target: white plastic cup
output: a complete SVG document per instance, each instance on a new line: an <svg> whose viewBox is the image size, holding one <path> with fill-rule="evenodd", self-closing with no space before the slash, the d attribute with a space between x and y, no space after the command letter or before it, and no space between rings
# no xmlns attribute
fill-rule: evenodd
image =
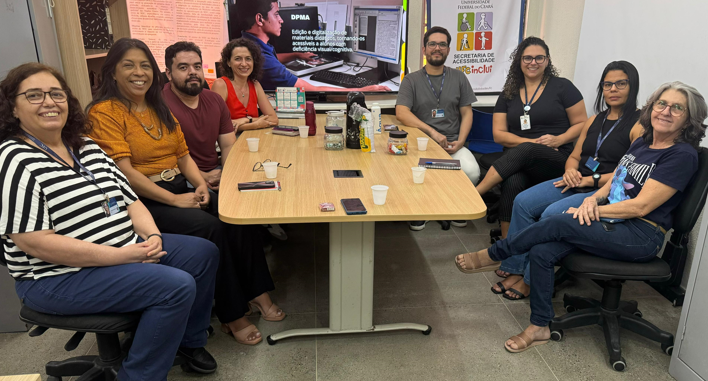
<svg viewBox="0 0 708 381"><path fill-rule="evenodd" d="M309 126L299 126L298 129L299 129L299 133L301 138L307 138L308 136L309 130Z"/></svg>
<svg viewBox="0 0 708 381"><path fill-rule="evenodd" d="M371 187L373 194L373 201L375 205L384 205L386 200L387 192L389 188L388 186L382 185L375 185Z"/></svg>
<svg viewBox="0 0 708 381"><path fill-rule="evenodd" d="M426 151L427 149L427 143L428 145L429 138L423 137L419 137L417 138L418 146L418 150L421 151Z"/></svg>
<svg viewBox="0 0 708 381"><path fill-rule="evenodd" d="M426 167L412 167L413 181L416 184L422 184L424 181L426 171Z"/></svg>
<svg viewBox="0 0 708 381"><path fill-rule="evenodd" d="M280 163L274 162L267 162L262 164L264 168L265 172L267 178L272 179L276 178L277 176L277 172L278 164Z"/></svg>
<svg viewBox="0 0 708 381"><path fill-rule="evenodd" d="M247 138L246 141L247 139L248 148L250 152L257 152L258 150L259 140L261 139L257 138Z"/></svg>

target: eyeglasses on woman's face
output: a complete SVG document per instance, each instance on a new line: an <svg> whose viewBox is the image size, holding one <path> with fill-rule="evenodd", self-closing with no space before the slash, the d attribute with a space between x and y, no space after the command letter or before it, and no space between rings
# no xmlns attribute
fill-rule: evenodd
<svg viewBox="0 0 708 381"><path fill-rule="evenodd" d="M523 56L522 57L522 62L526 64L531 64L533 60L534 61L538 64L543 64L546 60L547 57L544 55L531 56L529 55L525 55Z"/></svg>
<svg viewBox="0 0 708 381"><path fill-rule="evenodd" d="M670 109L670 113L672 116L679 117L685 113L687 109L686 107L677 103L670 105L666 101L662 100L658 100L653 103L652 109L659 113L663 112L668 106Z"/></svg>
<svg viewBox="0 0 708 381"><path fill-rule="evenodd" d="M613 85L619 90L622 90L626 88L629 84L629 80L625 79L614 82L611 82L607 81L601 82L603 90L608 91L612 89Z"/></svg>
<svg viewBox="0 0 708 381"><path fill-rule="evenodd" d="M44 103L47 93L50 97L55 103L63 103L67 101L68 97L67 91L60 89L53 89L49 91L44 91L37 89L32 89L16 95L17 96L24 95L29 103L34 104L40 104Z"/></svg>

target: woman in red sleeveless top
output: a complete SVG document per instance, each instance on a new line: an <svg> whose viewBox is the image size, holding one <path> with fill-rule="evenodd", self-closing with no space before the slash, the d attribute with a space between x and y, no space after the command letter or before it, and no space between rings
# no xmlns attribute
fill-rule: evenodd
<svg viewBox="0 0 708 381"><path fill-rule="evenodd" d="M254 42L240 37L229 42L222 50L220 64L225 75L214 82L211 89L220 95L226 103L230 112L233 125L237 131L266 128L278 125L278 119L275 112L258 80L262 72L263 58L259 47ZM263 115L259 117L259 108Z"/></svg>

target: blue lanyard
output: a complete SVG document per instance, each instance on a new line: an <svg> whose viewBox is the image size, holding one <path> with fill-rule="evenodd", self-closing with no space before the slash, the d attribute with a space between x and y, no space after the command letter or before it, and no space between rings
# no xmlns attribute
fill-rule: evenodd
<svg viewBox="0 0 708 381"><path fill-rule="evenodd" d="M440 96L441 96L444 84L446 72L444 67L443 69L442 80L439 94L435 91L429 76L427 72L428 71L424 69L425 74L428 81L431 89L437 101L436 109L439 108Z"/></svg>
<svg viewBox="0 0 708 381"><path fill-rule="evenodd" d="M595 154L593 159L597 160L599 149L606 139L611 133L619 123L621 121L622 117L621 117L616 121L605 135L603 138L602 133L602 128L607 120L607 115L606 113L603 123L600 127L600 129L597 140Z"/></svg>
<svg viewBox="0 0 708 381"><path fill-rule="evenodd" d="M536 89L532 96L531 100L528 100L528 97L526 85L524 88L525 92L526 103L523 109L525 114L529 112L531 108L531 104L535 98L536 95L541 86L541 84L539 84Z"/></svg>
<svg viewBox="0 0 708 381"><path fill-rule="evenodd" d="M105 193L101 187L96 182L94 174L83 165L76 157L70 148L64 143L67 150L70 154L75 163L81 168L78 172L62 158L45 144L38 139L23 130L24 135L28 137L32 141L45 151L56 158L64 164L82 176L83 178L97 186L102 193L107 197ZM85 171L89 176L85 176L81 171L81 170Z"/></svg>

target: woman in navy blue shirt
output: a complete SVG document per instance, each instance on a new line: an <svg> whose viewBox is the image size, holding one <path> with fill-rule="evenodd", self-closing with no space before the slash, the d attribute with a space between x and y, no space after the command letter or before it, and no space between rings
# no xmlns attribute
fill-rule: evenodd
<svg viewBox="0 0 708 381"><path fill-rule="evenodd" d="M497 270L501 260L529 252L531 264L531 323L524 331L504 342L508 352L521 352L533 346L547 343L550 337L549 323L555 316L551 300L554 280L554 265L568 254L578 249L609 259L632 262L648 262L658 254L663 244L666 231L672 228L674 210L682 200L684 191L698 169L698 154L696 149L705 134L706 125L702 123L708 116L708 107L703 97L696 89L681 82L671 82L661 86L654 92L641 112L639 121L645 130L644 135L633 143L619 162L612 178L592 196L585 199L578 208L570 208L566 213L550 216L497 242L488 249L456 256L455 263L462 272L469 273Z"/></svg>

